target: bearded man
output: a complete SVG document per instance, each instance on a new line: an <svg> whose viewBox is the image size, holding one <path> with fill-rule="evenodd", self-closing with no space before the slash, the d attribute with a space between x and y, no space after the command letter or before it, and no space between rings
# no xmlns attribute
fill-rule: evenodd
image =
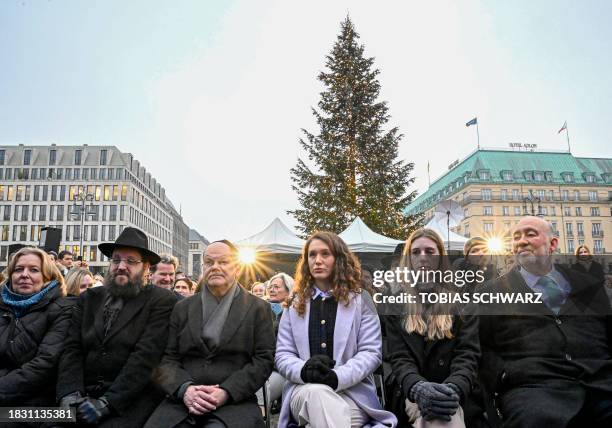
<svg viewBox="0 0 612 428"><path fill-rule="evenodd" d="M114 243L103 243L98 246L101 252L110 259L110 266L102 287L93 288L82 294L75 309L70 330L60 362L58 373L57 397L62 407L72 406L76 411L78 422L107 427L141 427L163 397L163 393L151 382L153 371L160 362L168 337L169 318L177 299L171 291L145 283L145 279L151 265L160 262L160 257L149 249L147 236L137 228L126 227Z"/></svg>

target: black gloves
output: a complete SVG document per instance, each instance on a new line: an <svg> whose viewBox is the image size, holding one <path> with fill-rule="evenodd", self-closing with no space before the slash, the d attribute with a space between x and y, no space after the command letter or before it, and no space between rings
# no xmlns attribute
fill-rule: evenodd
<svg viewBox="0 0 612 428"><path fill-rule="evenodd" d="M460 389L456 384L452 383L446 383L442 384L452 389L455 393L461 402L462 393Z"/></svg>
<svg viewBox="0 0 612 428"><path fill-rule="evenodd" d="M103 396L98 399L88 397L80 404L77 410L77 420L85 422L89 424L97 424L110 415L111 411L108 400Z"/></svg>
<svg viewBox="0 0 612 428"><path fill-rule="evenodd" d="M335 365L335 361L323 354L319 354L312 357L306 362L301 371L300 376L305 383L318 383L328 385L334 390L338 387L338 379L336 374L332 369Z"/></svg>
<svg viewBox="0 0 612 428"><path fill-rule="evenodd" d="M68 394L61 398L59 405L59 406L63 408L76 407L81 404L84 400L84 399L79 391L77 391L72 393Z"/></svg>
<svg viewBox="0 0 612 428"><path fill-rule="evenodd" d="M450 421L450 416L454 414L459 406L459 394L455 391L456 385L448 386L452 384L443 384L421 381L413 385L409 392L409 399L417 404L423 418L427 420L439 419L445 421Z"/></svg>

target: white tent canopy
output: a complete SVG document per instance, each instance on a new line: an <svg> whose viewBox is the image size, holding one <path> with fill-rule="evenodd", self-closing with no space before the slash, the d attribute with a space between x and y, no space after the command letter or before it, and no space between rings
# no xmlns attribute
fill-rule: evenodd
<svg viewBox="0 0 612 428"><path fill-rule="evenodd" d="M356 252L371 252L392 253L397 245L403 242L402 241L389 238L374 232L362 221L360 217L356 217L350 225L341 233L339 235L345 242L351 251Z"/></svg>
<svg viewBox="0 0 612 428"><path fill-rule="evenodd" d="M279 218L275 218L269 226L257 234L236 242L237 246L247 246L254 247L259 251L265 251L274 253L293 254L300 254L305 241L296 236Z"/></svg>
<svg viewBox="0 0 612 428"><path fill-rule="evenodd" d="M450 233L447 233L447 228L446 224L443 224L434 217L425 225L425 228L433 229L441 236L444 242L445 248L449 248L449 234L450 236L450 250L463 250L465 242L469 239L456 233L451 230Z"/></svg>

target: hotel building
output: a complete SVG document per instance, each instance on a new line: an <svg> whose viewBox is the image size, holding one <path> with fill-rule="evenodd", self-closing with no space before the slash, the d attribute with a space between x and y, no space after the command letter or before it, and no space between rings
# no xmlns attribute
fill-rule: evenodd
<svg viewBox="0 0 612 428"><path fill-rule="evenodd" d="M407 213L425 213L426 221L434 215L435 206L442 200L451 199L457 202L463 209L464 218L454 231L467 237L477 236L509 238L509 230L525 215L538 215L551 222L555 234L559 239L559 252L571 255L579 245L585 244L596 254L612 253L612 159L576 157L569 153L478 149L466 158L450 166L449 170L431 184L428 190L415 199L406 209Z"/></svg>

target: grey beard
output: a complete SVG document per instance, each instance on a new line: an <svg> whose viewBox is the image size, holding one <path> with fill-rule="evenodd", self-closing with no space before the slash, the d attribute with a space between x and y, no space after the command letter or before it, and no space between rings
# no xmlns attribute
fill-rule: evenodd
<svg viewBox="0 0 612 428"><path fill-rule="evenodd" d="M142 278L140 277L133 281L132 280L128 281L125 285L120 285L115 282L114 276L109 272L105 277L104 281L104 285L108 287L110 294L114 297L129 299L137 296L143 287L144 283Z"/></svg>

